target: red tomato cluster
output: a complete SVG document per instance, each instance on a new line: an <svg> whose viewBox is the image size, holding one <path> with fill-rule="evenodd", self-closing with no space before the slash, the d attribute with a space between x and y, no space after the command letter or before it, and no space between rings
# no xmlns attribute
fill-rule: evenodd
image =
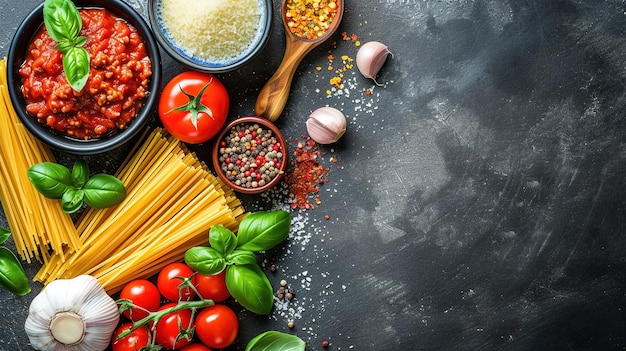
<svg viewBox="0 0 626 351"><path fill-rule="evenodd" d="M210 351L214 349L224 349L231 345L237 337L239 325L237 317L233 310L226 305L218 304L202 308L194 317L191 309L182 309L168 314L159 319L155 326L151 323L135 330L126 337L118 339L118 335L132 327L133 323L147 317L150 312L163 311L184 302L196 299L198 293L202 299L210 299L217 303L222 302L230 297L225 281L225 272L211 276L199 274L184 263L172 263L160 271L155 284L150 281L142 279L131 281L120 291L120 299L131 300L135 307L123 312L125 319L113 334L112 351L138 351L150 344L152 332L155 342L165 349L187 351ZM195 290L185 284L194 284Z"/></svg>

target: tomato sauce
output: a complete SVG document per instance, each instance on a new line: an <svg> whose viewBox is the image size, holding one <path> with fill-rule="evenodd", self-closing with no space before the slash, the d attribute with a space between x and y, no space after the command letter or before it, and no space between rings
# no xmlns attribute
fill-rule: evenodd
<svg viewBox="0 0 626 351"><path fill-rule="evenodd" d="M42 123L70 137L87 140L101 137L120 129L125 129L141 108L148 93L149 79L152 73L152 65L147 53L142 39L134 27L104 9L80 9L80 13L83 24L80 34L88 39L84 47L90 55L90 73L85 87L79 92L73 91L64 74L62 60L63 54L55 48L56 42L51 39L43 25L30 44L26 59L19 71L23 84L22 91L27 103L27 111Z"/></svg>

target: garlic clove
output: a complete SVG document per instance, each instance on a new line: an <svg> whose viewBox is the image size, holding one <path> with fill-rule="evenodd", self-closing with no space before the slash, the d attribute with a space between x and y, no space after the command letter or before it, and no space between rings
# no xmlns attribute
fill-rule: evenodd
<svg viewBox="0 0 626 351"><path fill-rule="evenodd" d="M342 137L346 130L346 119L344 114L336 108L330 107L321 107L311 113L306 123L307 131L312 139L318 143L323 144L330 144L336 142Z"/></svg>
<svg viewBox="0 0 626 351"><path fill-rule="evenodd" d="M380 70L386 61L389 54L393 55L385 44L375 41L371 41L362 45L357 52L356 60L357 66L362 75L375 81L375 84L379 86L381 85L375 80Z"/></svg>

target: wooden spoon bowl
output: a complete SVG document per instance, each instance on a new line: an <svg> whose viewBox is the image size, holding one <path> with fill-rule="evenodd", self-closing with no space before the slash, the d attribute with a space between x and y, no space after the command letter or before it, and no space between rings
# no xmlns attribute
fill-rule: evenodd
<svg viewBox="0 0 626 351"><path fill-rule="evenodd" d="M344 10L344 0L336 0L338 8L332 23L322 36L310 40L299 36L291 32L286 16L287 10L287 0L283 0L281 10L281 16L285 32L286 42L286 49L281 63L274 74L260 91L256 101L255 110L256 114L265 118L271 121L275 121L281 114L287 102L292 82L295 72L303 58L311 51L332 36L336 30L340 25Z"/></svg>

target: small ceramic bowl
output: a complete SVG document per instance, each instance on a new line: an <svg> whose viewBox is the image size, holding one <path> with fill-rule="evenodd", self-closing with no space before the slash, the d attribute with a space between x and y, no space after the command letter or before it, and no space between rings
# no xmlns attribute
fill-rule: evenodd
<svg viewBox="0 0 626 351"><path fill-rule="evenodd" d="M190 8L181 9L179 5L174 6L183 13L174 15L170 18L164 6L169 0L150 0L148 8L150 22L158 42L169 55L182 65L190 69L208 73L223 73L233 71L247 64L262 51L271 34L273 14L273 5L272 0L247 0L258 5L258 22L252 25L247 35L250 40L245 47L237 53L227 51L229 57L217 57L216 53L223 44L215 41L221 38L231 41L234 35L228 34L236 24L230 26L212 21L213 17L221 19L230 16L235 19L240 19L246 15L234 9L225 10L223 7L216 9L210 6L218 7L223 6L227 3L232 4L242 3L241 1L217 2L210 1L186 2ZM166 25L168 19L172 21L177 18L184 18L176 27L180 32L174 34ZM190 38L187 44L181 43L180 35L190 35L201 30L203 36L199 38ZM202 20L207 29L199 29L194 26L202 25ZM224 13L216 15L210 11L223 11ZM197 53L200 50L205 50L204 54ZM197 16L197 19L191 19L190 16ZM253 29L255 35L250 35ZM188 46L195 45L194 49Z"/></svg>
<svg viewBox="0 0 626 351"><path fill-rule="evenodd" d="M288 145L280 130L271 122L265 118L253 116L239 118L229 123L216 138L212 152L212 160L214 168L219 178L235 191L246 194L256 194L261 193L273 187L281 181L286 172L288 159ZM236 152L240 157L223 156L226 148L232 148L232 144L228 138L233 130L241 131L240 137L245 135L247 139L239 144L246 144L245 149L253 148L247 156L248 162L244 161L243 151ZM253 181L258 181L256 186L244 185L237 183L237 179L242 180L240 176L227 176L226 171L241 175L248 169L251 173L248 185ZM262 133L248 134L242 131L256 125ZM257 151L253 151L257 144L250 139L267 141L268 145L258 148ZM241 163L253 164L260 158L261 160L250 168L244 168ZM266 157L257 154L261 151L267 151ZM265 138L267 131L271 131L271 138ZM276 144L271 144L272 138L276 140ZM259 178L254 178L255 174L260 174ZM262 179L264 183L258 183ZM263 174L271 174L266 176Z"/></svg>
<svg viewBox="0 0 626 351"><path fill-rule="evenodd" d="M122 18L129 24L135 28L143 40L147 54L151 61L152 72L148 86L148 94L143 101L143 105L125 129L117 130L101 137L85 140L71 137L58 132L39 122L26 111L26 102L21 90L22 84L22 78L18 72L26 57L28 48L32 38L43 25L43 4L39 5L27 16L18 28L11 43L7 60L7 74L9 94L13 105L20 119L28 131L50 147L60 151L78 155L90 155L97 154L112 150L124 144L138 134L153 114L158 101L161 78L161 61L157 43L150 28L142 16L122 0L73 0L77 8L104 8L116 16Z"/></svg>

